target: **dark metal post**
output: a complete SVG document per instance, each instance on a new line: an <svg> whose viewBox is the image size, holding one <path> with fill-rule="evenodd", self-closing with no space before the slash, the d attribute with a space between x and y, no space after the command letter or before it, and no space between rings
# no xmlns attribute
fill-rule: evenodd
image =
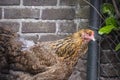
<svg viewBox="0 0 120 80"><path fill-rule="evenodd" d="M91 41L89 45L88 53L88 57L87 70L87 80L99 80L98 77L98 54L99 56L98 51L98 45L97 41ZM92 7L90 9L90 20L89 18L90 26L89 27L95 31L95 36L97 36L97 31L100 25L100 19L99 15L96 10ZM99 12L100 8L100 2L101 4L100 0L91 0L90 2Z"/></svg>

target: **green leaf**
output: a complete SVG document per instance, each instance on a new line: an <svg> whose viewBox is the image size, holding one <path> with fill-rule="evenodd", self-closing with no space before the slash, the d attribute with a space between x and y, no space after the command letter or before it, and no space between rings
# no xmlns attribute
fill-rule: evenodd
<svg viewBox="0 0 120 80"><path fill-rule="evenodd" d="M115 51L116 51L120 50L120 43L115 47Z"/></svg>
<svg viewBox="0 0 120 80"><path fill-rule="evenodd" d="M114 25L109 25L105 26L99 29L98 33L101 35L105 34L109 34L112 30L116 28Z"/></svg>
<svg viewBox="0 0 120 80"><path fill-rule="evenodd" d="M103 14L106 13L110 16L114 14L115 13L114 6L112 4L108 3L104 3L101 8L101 11Z"/></svg>
<svg viewBox="0 0 120 80"><path fill-rule="evenodd" d="M107 17L105 21L106 25L112 25L117 26L117 20L113 17L108 17L108 19Z"/></svg>

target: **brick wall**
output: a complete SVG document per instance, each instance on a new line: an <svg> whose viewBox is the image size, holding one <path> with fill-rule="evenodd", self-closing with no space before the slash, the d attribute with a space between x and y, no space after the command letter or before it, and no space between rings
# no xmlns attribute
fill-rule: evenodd
<svg viewBox="0 0 120 80"><path fill-rule="evenodd" d="M120 51L115 51L115 47L120 41L120 34L119 36L120 32L120 31L117 31L113 32L110 34L106 36L104 36L104 37L100 42L100 66L99 64L100 70L100 80L120 80Z"/></svg>
<svg viewBox="0 0 120 80"><path fill-rule="evenodd" d="M76 1L76 0L38 0L0 0L0 26L4 27L8 27L13 30L17 32L22 36L28 39L34 39L34 41L38 41L38 39L41 41L55 40L58 39L65 37L66 34L75 32L76 31L82 27L88 26L89 7L86 3L81 0Z"/></svg>
<svg viewBox="0 0 120 80"><path fill-rule="evenodd" d="M83 27L87 27L88 25L89 10L89 6L82 0L0 0L0 27L7 27L18 33L23 37L30 40L39 41L47 41L56 40L64 37L69 34L77 31L81 28ZM85 76L86 68L85 70L86 61L84 58L79 60L78 65L77 65L75 70L70 78L70 80L85 80ZM79 68L80 67L82 68Z"/></svg>

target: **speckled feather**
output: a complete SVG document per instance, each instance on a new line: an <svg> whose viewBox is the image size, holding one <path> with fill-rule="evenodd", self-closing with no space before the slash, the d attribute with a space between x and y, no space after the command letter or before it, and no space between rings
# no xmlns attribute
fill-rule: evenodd
<svg viewBox="0 0 120 80"><path fill-rule="evenodd" d="M69 75L70 75L74 66L79 58L80 57L84 54L85 54L87 50L87 46L89 41L85 41L84 38L80 37L82 36L82 33L89 32L87 33L91 33L91 30L87 29L83 29L78 32L74 33L74 34L67 37L66 38L55 41L45 42L40 42L37 44L36 44L28 49L24 50L20 50L21 48L20 46L14 49L18 49L11 52L9 50L9 58L10 72L10 76L12 76L11 80L18 80L16 79L23 80L67 80ZM9 43L13 46L13 45L17 45L19 44L13 43L11 44L11 42ZM11 40L15 41L13 40L16 40L12 38ZM18 43L20 42L21 43L19 40Z"/></svg>

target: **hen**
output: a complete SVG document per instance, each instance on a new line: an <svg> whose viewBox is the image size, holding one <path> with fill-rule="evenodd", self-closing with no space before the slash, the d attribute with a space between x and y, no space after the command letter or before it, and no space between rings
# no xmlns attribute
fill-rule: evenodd
<svg viewBox="0 0 120 80"><path fill-rule="evenodd" d="M89 41L94 40L94 33L92 30L88 29L82 29L79 31L63 39L62 39L55 41L44 42L40 42L36 44L33 44L27 47L26 48L27 44L23 41L25 40L21 40L14 35L16 33L13 33L10 31L6 29L1 28L0 31L0 42L1 46L0 53L1 57L5 58L5 62L6 64L0 67L2 69L7 69L7 75L2 75L2 73L6 73L5 71L1 72L1 77L6 79L9 80L68 80L68 78L70 75L74 66L79 58L80 57L84 54L85 54L87 50L87 46L89 42ZM1 64L3 62L1 61L0 61Z"/></svg>

